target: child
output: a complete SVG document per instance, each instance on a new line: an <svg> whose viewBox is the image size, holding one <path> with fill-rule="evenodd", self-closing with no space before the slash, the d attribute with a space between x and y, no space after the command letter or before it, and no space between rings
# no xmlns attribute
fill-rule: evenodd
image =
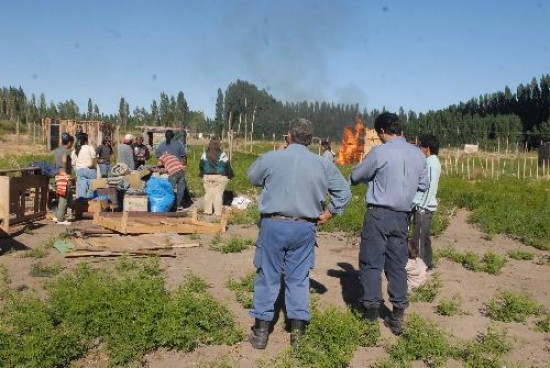
<svg viewBox="0 0 550 368"><path fill-rule="evenodd" d="M65 169L61 168L58 172L55 177L56 192L58 199L58 206L56 215L57 219L57 224L62 225L70 225L71 223L66 220L66 216L67 206L70 201L71 193L70 183L71 177L66 173Z"/></svg>

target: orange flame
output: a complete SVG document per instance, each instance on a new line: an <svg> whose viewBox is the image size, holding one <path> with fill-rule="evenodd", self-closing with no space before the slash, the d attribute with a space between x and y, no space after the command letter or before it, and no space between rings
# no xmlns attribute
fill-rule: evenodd
<svg viewBox="0 0 550 368"><path fill-rule="evenodd" d="M365 132L365 127L359 116L357 116L355 122L355 129L349 126L345 127L343 133L342 144L338 153L338 156L336 160L336 164L341 165L351 164L360 162L364 154Z"/></svg>

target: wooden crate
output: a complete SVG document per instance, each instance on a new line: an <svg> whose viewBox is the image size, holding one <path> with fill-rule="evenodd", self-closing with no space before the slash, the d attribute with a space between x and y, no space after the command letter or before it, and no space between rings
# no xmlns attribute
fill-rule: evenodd
<svg viewBox="0 0 550 368"><path fill-rule="evenodd" d="M123 211L140 212L147 212L147 196L128 196L128 195L124 197L123 204Z"/></svg>
<svg viewBox="0 0 550 368"><path fill-rule="evenodd" d="M0 176L0 228L3 232L8 234L15 231L15 227L31 222L45 218L47 212L47 208L49 187L49 181L48 177L38 174L39 169L35 168L26 168L22 169L16 169L0 170L0 175L14 174L22 176Z"/></svg>

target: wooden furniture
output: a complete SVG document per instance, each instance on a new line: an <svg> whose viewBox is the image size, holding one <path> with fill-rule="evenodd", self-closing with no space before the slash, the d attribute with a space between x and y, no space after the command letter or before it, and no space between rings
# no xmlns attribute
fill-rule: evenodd
<svg viewBox="0 0 550 368"><path fill-rule="evenodd" d="M0 230L4 233L9 234L16 231L19 226L31 222L45 218L47 211L49 184L49 178L40 174L40 168L23 168L21 169L4 169L0 170Z"/></svg>

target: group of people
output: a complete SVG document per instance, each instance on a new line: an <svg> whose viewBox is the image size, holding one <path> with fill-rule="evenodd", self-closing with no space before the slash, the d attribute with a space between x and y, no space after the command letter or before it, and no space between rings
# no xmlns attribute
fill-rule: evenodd
<svg viewBox="0 0 550 368"><path fill-rule="evenodd" d="M113 150L111 138L106 138L95 150L89 143L87 133L77 133L76 138L67 133L63 133L61 137L61 146L54 151L56 192L58 199L58 207L54 221L58 224L67 225L71 223L66 220L67 207L71 205L73 194L73 188L71 174L73 168L76 175L75 198L89 198L89 186L91 181L99 177L107 177L111 171ZM233 176L233 172L228 157L221 149L220 141L213 137L201 158L199 167L205 190L204 209L205 214L222 215L223 193L228 182ZM154 152L157 159L157 171L167 174L176 195L175 210L182 210L184 203L184 197L187 190L185 175L187 168L187 155L185 146L175 138L174 130L166 130L165 135L165 141L160 144ZM144 142L143 137L139 136L134 139L133 135L127 133L118 147L117 165L125 165L129 171L144 168L151 155L151 150Z"/></svg>
<svg viewBox="0 0 550 368"><path fill-rule="evenodd" d="M396 335L402 335L404 312L408 305L406 264L410 257L422 256L428 267L433 268L430 235L431 217L437 206L437 184L441 170L437 156L439 145L434 135L423 135L417 147L408 143L402 135L403 127L396 114L385 112L377 117L374 128L383 144L371 150L352 171L348 182L334 164L332 154L316 155L308 149L313 137L313 124L305 119L294 119L289 126L286 148L261 155L249 168L247 174L249 181L254 185L263 187L258 203L261 216L259 233L253 263L257 270L254 282L253 305L249 314L255 319L250 341L255 349L264 349L267 345L271 322L274 318L275 306L283 276L287 317L290 321L291 345L295 345L304 334L310 318L309 299L309 270L315 266L316 227L343 213L351 198L350 185L367 184L365 201L367 209L363 222L359 254L360 278L363 290L361 301L366 321L376 322L380 316L380 309L384 302L382 297L381 276L384 271L388 282L387 290L393 309L383 322ZM411 213L415 225L410 248L408 229ZM323 150L330 153L328 141ZM327 204L327 192L330 196Z"/></svg>

